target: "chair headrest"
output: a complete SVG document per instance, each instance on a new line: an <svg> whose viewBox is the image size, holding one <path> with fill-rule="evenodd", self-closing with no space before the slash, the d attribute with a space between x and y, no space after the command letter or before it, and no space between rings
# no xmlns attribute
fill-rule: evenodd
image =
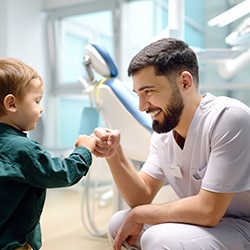
<svg viewBox="0 0 250 250"><path fill-rule="evenodd" d="M85 50L85 56L89 56L91 65L95 71L99 74L104 77L116 77L118 74L118 70L115 64L105 47L101 45L96 43L97 44L90 44L86 45Z"/></svg>

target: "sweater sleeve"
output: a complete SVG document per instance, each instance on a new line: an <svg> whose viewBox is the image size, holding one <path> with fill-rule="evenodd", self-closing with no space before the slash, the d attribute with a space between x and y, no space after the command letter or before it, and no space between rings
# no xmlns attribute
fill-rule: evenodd
<svg viewBox="0 0 250 250"><path fill-rule="evenodd" d="M73 185L77 183L82 177L86 175L92 163L92 156L89 150L82 146L75 148L71 154L67 157L63 159L59 157L52 157L50 153L43 148L40 144L31 141L27 146L27 144L16 152L17 154L16 163L19 173L17 177L22 179L22 181L34 186L41 188L48 188L65 187Z"/></svg>

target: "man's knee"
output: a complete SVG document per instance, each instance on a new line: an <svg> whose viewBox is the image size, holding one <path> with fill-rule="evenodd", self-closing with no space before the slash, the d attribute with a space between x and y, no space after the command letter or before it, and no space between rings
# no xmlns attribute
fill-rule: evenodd
<svg viewBox="0 0 250 250"><path fill-rule="evenodd" d="M124 221L127 215L130 210L121 210L123 211L119 211L112 215L112 216L109 222L108 227L108 237L111 243L113 243L113 241L117 233L117 232Z"/></svg>
<svg viewBox="0 0 250 250"><path fill-rule="evenodd" d="M191 248L183 248L183 247L181 243L182 239L182 235L179 232L179 227L181 227L181 224L163 223L164 224L160 224L154 225L148 228L143 234L140 241L141 247L144 250L150 250L154 249L165 250L174 250L193 249Z"/></svg>
<svg viewBox="0 0 250 250"><path fill-rule="evenodd" d="M145 231L141 237L140 243L143 250L162 249L170 249L166 246L163 246L166 240L167 234L160 232L157 226L151 226ZM163 237L165 239L160 239Z"/></svg>
<svg viewBox="0 0 250 250"><path fill-rule="evenodd" d="M209 228L188 224L172 223L168 223L160 224L152 226L146 230L143 234L141 238L141 249L146 250L158 249L161 250L181 250L208 249L219 249L223 250L246 249L244 246L248 244L248 240L243 237L242 236L241 232L234 229L234 225L232 221L225 223L230 219L224 219L225 222L221 222L218 226L213 228Z"/></svg>

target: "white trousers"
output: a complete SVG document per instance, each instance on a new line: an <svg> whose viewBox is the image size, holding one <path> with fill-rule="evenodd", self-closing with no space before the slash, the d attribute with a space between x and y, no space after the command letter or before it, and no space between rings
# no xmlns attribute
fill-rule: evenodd
<svg viewBox="0 0 250 250"><path fill-rule="evenodd" d="M204 227L195 225L175 223L166 223L150 226L145 224L141 234L138 238L136 243L133 247L126 242L124 242L122 249L137 250L141 249L144 250L218 250L250 250L250 218L246 220L226 217L222 219L220 223L215 227ZM122 210L113 215L109 223L108 235L110 243L113 244L116 233L123 222L129 210Z"/></svg>

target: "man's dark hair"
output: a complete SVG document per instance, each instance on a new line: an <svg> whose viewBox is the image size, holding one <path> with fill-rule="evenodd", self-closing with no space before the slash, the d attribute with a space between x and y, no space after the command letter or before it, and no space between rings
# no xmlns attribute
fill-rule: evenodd
<svg viewBox="0 0 250 250"><path fill-rule="evenodd" d="M197 58L194 52L188 45L188 44L180 40L172 38L164 38L155 42L154 42L147 46L143 49L132 59L128 68L128 76L134 75L140 70L148 66L153 66L155 70L155 75L164 75L168 78L172 76L180 73L183 71L188 71L193 76L198 88L199 78L199 68Z"/></svg>

